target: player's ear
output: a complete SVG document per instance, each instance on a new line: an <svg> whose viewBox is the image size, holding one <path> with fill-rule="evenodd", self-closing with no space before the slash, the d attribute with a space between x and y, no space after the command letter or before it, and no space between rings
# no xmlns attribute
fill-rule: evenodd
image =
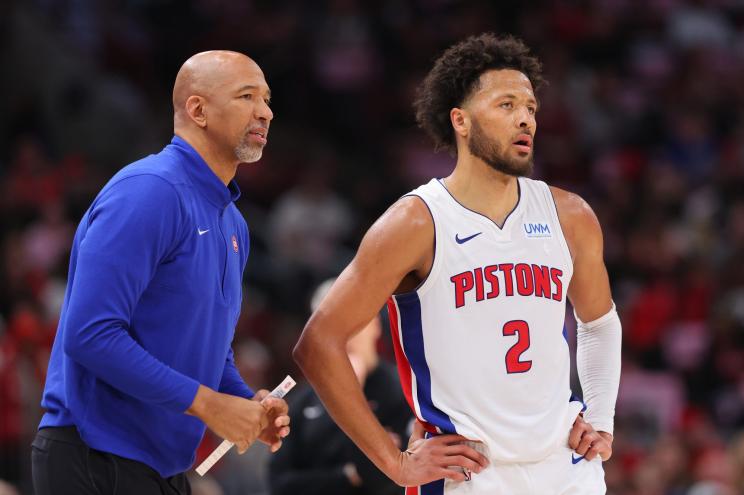
<svg viewBox="0 0 744 495"><path fill-rule="evenodd" d="M201 96L193 95L186 100L185 106L187 114L192 121L198 126L202 128L206 127L207 123L207 117L205 103L204 99Z"/></svg>
<svg viewBox="0 0 744 495"><path fill-rule="evenodd" d="M468 114L466 110L456 107L451 109L450 116L451 124L454 130L454 132L462 137L466 137L469 133L470 125L470 119Z"/></svg>

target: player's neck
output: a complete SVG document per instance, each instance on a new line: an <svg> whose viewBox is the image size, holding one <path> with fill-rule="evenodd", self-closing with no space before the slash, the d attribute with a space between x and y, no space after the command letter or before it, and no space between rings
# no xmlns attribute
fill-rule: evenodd
<svg viewBox="0 0 744 495"><path fill-rule="evenodd" d="M178 132L178 135L188 142L197 152L206 163L215 175L227 186L231 180L235 177L238 165L233 156L223 157L211 143L200 136L192 133Z"/></svg>
<svg viewBox="0 0 744 495"><path fill-rule="evenodd" d="M503 225L506 218L513 210L519 201L518 181L516 177L504 174L489 167L478 159L476 164L472 157L467 157L471 160L459 160L452 174L444 179L445 186L455 199L468 208L486 216L499 225Z"/></svg>

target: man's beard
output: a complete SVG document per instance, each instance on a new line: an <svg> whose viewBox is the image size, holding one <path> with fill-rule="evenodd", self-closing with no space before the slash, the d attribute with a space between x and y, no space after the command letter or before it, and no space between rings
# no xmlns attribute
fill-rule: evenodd
<svg viewBox="0 0 744 495"><path fill-rule="evenodd" d="M496 171L515 177L530 176L533 170L533 158L531 153L528 160L522 161L518 161L507 157L498 143L488 138L476 119L472 120L471 136L468 142L468 149L472 155L482 160Z"/></svg>
<svg viewBox="0 0 744 495"><path fill-rule="evenodd" d="M262 157L263 147L258 145L253 145L248 141L250 136L246 133L238 146L234 150L236 158L238 159L240 163L252 163L257 161Z"/></svg>

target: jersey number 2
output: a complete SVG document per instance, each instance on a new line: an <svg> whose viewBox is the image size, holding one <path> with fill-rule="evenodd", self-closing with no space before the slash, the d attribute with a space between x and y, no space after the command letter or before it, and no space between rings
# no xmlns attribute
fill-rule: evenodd
<svg viewBox="0 0 744 495"><path fill-rule="evenodd" d="M503 336L512 336L516 334L518 338L517 342L507 351L505 358L506 369L507 373L523 373L530 370L532 365L532 360L521 361L520 357L530 346L530 337L528 323L522 320L512 320L504 324L503 331Z"/></svg>

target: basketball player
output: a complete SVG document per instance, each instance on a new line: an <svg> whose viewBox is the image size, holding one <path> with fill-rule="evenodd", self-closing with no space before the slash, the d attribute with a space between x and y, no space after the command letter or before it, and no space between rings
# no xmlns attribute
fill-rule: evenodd
<svg viewBox="0 0 744 495"><path fill-rule="evenodd" d="M611 455L614 408L619 383L621 327L610 293L600 226L590 207L578 196L530 179L538 104L535 92L542 82L540 63L519 40L484 34L451 46L438 60L420 88L415 107L418 121L439 147L456 152L457 160L453 173L443 179L434 179L398 200L367 232L356 255L308 323L294 351L295 358L336 421L379 468L411 494L598 494L606 492L601 461ZM402 388L427 438L413 437L405 453L396 448L367 406L345 351L347 339L372 318L387 299ZM570 298L579 322L577 362L586 405L569 399L569 350L563 332L566 298Z"/></svg>

